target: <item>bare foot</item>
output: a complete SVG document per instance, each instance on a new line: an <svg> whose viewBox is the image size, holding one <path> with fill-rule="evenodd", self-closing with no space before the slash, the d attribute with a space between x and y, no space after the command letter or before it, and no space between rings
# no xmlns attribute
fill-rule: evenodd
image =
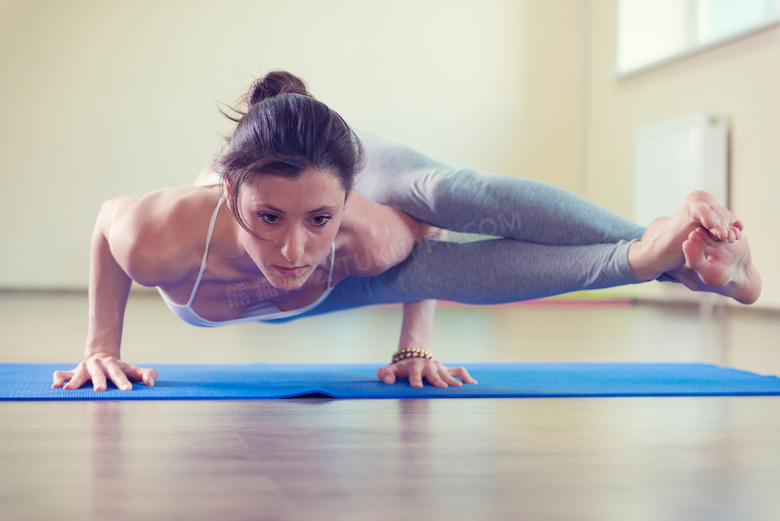
<svg viewBox="0 0 780 521"><path fill-rule="evenodd" d="M630 246L628 254L629 265L638 279L643 281L652 280L665 273L683 266L686 260L682 247L683 243L688 240L691 233L698 228L705 229L713 240L731 243L739 240L743 227L742 223L728 210L719 204L712 195L703 191L695 191L688 196L673 216L658 218L650 224L641 239Z"/></svg>
<svg viewBox="0 0 780 521"><path fill-rule="evenodd" d="M700 227L690 233L682 247L686 261L686 265L668 273L693 290L712 292L730 297L744 304L750 304L756 301L760 295L762 284L760 274L752 262L750 250L746 235L733 242L715 240L707 231Z"/></svg>

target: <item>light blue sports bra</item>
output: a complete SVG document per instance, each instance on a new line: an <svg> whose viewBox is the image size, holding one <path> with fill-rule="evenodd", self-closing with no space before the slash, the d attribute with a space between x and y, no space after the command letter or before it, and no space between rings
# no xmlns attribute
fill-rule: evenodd
<svg viewBox="0 0 780 521"><path fill-rule="evenodd" d="M157 289L164 301L174 314L189 324L202 327L217 327L263 321L268 321L293 317L304 313L316 307L324 301L332 290L331 286L335 256L335 243L332 244L331 259L326 288L323 294L313 303L296 310L283 311L271 303L260 300L257 304L248 308L236 319L221 321L213 321L205 319L196 314L192 308L192 304L206 269L207 256L218 212L225 199L224 193L213 213L208 230L206 244L200 269L188 302L183 305L176 304L169 299L158 286Z"/></svg>

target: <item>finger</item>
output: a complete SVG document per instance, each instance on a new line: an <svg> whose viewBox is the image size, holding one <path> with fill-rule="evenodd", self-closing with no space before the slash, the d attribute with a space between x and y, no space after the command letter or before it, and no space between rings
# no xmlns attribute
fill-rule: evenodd
<svg viewBox="0 0 780 521"><path fill-rule="evenodd" d="M462 382L453 377L450 373L448 369L442 366L439 370L439 375L444 382L449 386L458 387L462 386Z"/></svg>
<svg viewBox="0 0 780 521"><path fill-rule="evenodd" d="M87 371L82 367L74 371L71 379L63 387L64 390L71 390L80 388L84 383L90 379Z"/></svg>
<svg viewBox="0 0 780 521"><path fill-rule="evenodd" d="M71 380L73 376L73 371L55 371L53 374L53 381L52 388L60 388L64 386L64 382Z"/></svg>
<svg viewBox="0 0 780 521"><path fill-rule="evenodd" d="M450 374L460 379L463 383L474 384L479 383L474 379L472 378L465 367L458 367L456 368L450 368L449 370Z"/></svg>
<svg viewBox="0 0 780 521"><path fill-rule="evenodd" d="M154 387L159 375L156 369L151 368L147 368L142 370L142 377L141 379L147 387Z"/></svg>
<svg viewBox="0 0 780 521"><path fill-rule="evenodd" d="M439 373L439 366L432 363L430 364L426 364L426 367L424 371L425 376L429 383L435 387L444 388L448 387L447 383L443 380Z"/></svg>
<svg viewBox="0 0 780 521"><path fill-rule="evenodd" d="M117 388L124 391L128 391L132 389L132 385L125 374L123 365L114 359L105 359L101 361L107 375Z"/></svg>
<svg viewBox="0 0 780 521"><path fill-rule="evenodd" d="M423 383L422 379L423 377L423 367L421 364L412 362L408 370L408 379L411 386L417 388L423 388Z"/></svg>
<svg viewBox="0 0 780 521"><path fill-rule="evenodd" d="M396 381L396 377L393 371L393 365L384 367L378 369L376 373L378 379L379 379L386 384L394 384Z"/></svg>
<svg viewBox="0 0 780 521"><path fill-rule="evenodd" d="M103 369L95 359L89 359L86 364L86 368L91 378L93 385L93 389L96 391L105 391L107 388L107 384L105 375Z"/></svg>
<svg viewBox="0 0 780 521"><path fill-rule="evenodd" d="M134 366L123 364L122 366L125 376L132 382L140 382L149 387L153 387L158 378L158 374L156 370L152 368L142 368L138 366Z"/></svg>

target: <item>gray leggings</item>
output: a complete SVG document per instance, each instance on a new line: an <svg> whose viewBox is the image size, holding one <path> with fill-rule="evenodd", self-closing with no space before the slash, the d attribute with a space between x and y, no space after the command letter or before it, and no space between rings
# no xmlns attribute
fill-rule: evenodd
<svg viewBox="0 0 780 521"><path fill-rule="evenodd" d="M369 305L436 299L472 304L495 304L533 299L574 291L640 283L629 268L627 258L628 245L645 232L643 228L576 195L545 183L509 176L448 167L403 146L361 132L360 137L365 147L367 162L355 185L355 191L377 202L395 207L422 221L443 229L465 233L498 236L503 238L457 243L428 239L416 246L411 256L395 267L375 277L350 276L337 285L323 303L296 318Z"/></svg>

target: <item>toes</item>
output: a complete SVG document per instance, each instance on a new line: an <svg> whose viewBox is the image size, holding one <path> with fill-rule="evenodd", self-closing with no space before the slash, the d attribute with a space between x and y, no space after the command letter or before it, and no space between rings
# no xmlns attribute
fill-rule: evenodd
<svg viewBox="0 0 780 521"><path fill-rule="evenodd" d="M709 247L720 242L718 238L714 236L712 232L702 227L699 227L692 231L691 231L688 237L689 240L694 241L703 248Z"/></svg>
<svg viewBox="0 0 780 521"><path fill-rule="evenodd" d="M730 279L734 266L730 260L735 244L714 239L708 231L699 228L690 233L688 240L683 243L683 251L686 261L686 265L693 270L703 283L711 288L719 288L725 285Z"/></svg>
<svg viewBox="0 0 780 521"><path fill-rule="evenodd" d="M694 222L698 223L707 229L717 233L717 229L720 225L720 221L716 212L707 204L703 201L696 201L691 208L690 214L691 218Z"/></svg>
<svg viewBox="0 0 780 521"><path fill-rule="evenodd" d="M688 240L684 242L682 246L684 255L686 260L686 265L694 270L699 269L706 265L707 261L707 251L713 242L718 240L714 238L709 230L699 227L691 232L688 237Z"/></svg>
<svg viewBox="0 0 780 521"><path fill-rule="evenodd" d="M688 209L688 214L692 221L699 224L709 231L712 237L717 240L724 241L733 242L739 239L740 233L743 229L743 223L739 220L726 208L720 205L716 199L710 194L704 191L694 191L686 199L686 205Z"/></svg>
<svg viewBox="0 0 780 521"><path fill-rule="evenodd" d="M709 193L702 191L694 191L686 199L686 205L688 209L688 215L693 221L700 224L711 231L720 224L720 219L714 207L717 203Z"/></svg>
<svg viewBox="0 0 780 521"><path fill-rule="evenodd" d="M685 259L685 264L690 268L694 270L700 269L706 262L706 257L702 243L703 239L694 230L688 240L684 241L682 247Z"/></svg>

